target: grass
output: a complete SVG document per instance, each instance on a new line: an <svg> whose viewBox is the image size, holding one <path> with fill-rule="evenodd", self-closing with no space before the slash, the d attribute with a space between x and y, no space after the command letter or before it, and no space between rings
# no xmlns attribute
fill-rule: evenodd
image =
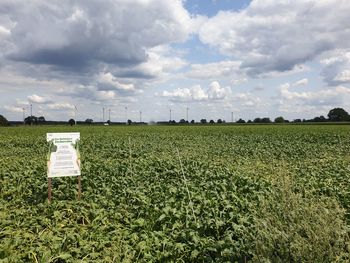
<svg viewBox="0 0 350 263"><path fill-rule="evenodd" d="M350 147L350 127L346 125L274 125L208 126L54 126L1 128L0 133L0 260L7 262L73 262L77 260L85 262L147 262L151 261L190 262L334 262L348 262L349 258L350 195L349 191L350 173L349 159ZM81 131L82 182L83 190L82 201L76 201L76 178L53 178L53 202L48 205L47 196L46 155L47 151L46 132Z"/></svg>

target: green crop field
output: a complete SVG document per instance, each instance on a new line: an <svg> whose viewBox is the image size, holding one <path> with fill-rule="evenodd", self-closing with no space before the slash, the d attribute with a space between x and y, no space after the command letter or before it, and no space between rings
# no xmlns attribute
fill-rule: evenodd
<svg viewBox="0 0 350 263"><path fill-rule="evenodd" d="M136 126L28 127L0 128L0 262L262 262L350 262L350 125L286 125L200 126ZM50 205L47 200L46 156L48 151L46 132L81 131L80 151L82 160L82 200L77 202L77 177L53 178L53 199Z"/></svg>

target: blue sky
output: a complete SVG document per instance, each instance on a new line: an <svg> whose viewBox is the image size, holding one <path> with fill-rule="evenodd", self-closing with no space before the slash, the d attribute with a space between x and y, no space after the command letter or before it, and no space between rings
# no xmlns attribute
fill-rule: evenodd
<svg viewBox="0 0 350 263"><path fill-rule="evenodd" d="M190 0L184 2L184 5L187 10L193 14L196 14L205 15L209 17L215 16L219 11L223 11L227 10L232 11L237 11L239 10L247 7L251 1L241 0Z"/></svg>
<svg viewBox="0 0 350 263"><path fill-rule="evenodd" d="M101 121L103 109L111 111L111 121L125 121L125 116L138 122L140 110L144 121L159 120L168 120L170 108L175 121L186 117L186 108L189 108L189 118L198 121L203 118L216 120L220 118L230 122L232 111L235 120L242 118L246 120L261 117L310 118L327 114L330 109L340 106L350 111L350 33L345 27L350 24L350 2L345 0L310 1L298 0L293 1L281 0L277 1L261 0L245 1L237 0L155 0L59 1L18 1L2 0L0 4L0 114L11 120L22 120L23 109L28 116L32 104L34 115L51 120L67 120L74 116L74 107L78 107L78 120L92 119Z"/></svg>

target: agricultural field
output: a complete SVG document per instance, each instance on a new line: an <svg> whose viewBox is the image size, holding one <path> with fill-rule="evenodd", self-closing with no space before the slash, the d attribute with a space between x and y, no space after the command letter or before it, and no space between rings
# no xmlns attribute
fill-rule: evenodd
<svg viewBox="0 0 350 263"><path fill-rule="evenodd" d="M200 126L136 126L18 127L0 128L0 262L350 262L350 125L252 125ZM53 200L49 205L47 198L46 156L48 151L46 132L80 131L81 135L80 151L82 160L82 199L77 202L77 177L53 178Z"/></svg>

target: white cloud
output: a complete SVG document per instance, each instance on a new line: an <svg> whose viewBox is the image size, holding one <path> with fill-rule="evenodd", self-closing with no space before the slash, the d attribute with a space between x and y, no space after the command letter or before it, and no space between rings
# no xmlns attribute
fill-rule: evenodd
<svg viewBox="0 0 350 263"><path fill-rule="evenodd" d="M309 91L305 91L297 92L289 90L293 86L288 83L284 83L279 88L279 96L276 98L278 103L276 104L277 110L283 113L287 113L293 116L300 118L312 118L316 116L324 115L331 109L337 107L341 107L345 108L348 107L347 101L350 100L350 88L344 87L346 86L326 87L321 89Z"/></svg>
<svg viewBox="0 0 350 263"><path fill-rule="evenodd" d="M23 112L23 108L22 107L14 106L4 106L3 108L8 111L10 112L17 113Z"/></svg>
<svg viewBox="0 0 350 263"><path fill-rule="evenodd" d="M69 0L47 2L43 0L31 2L8 2L8 11L12 12L11 17L15 25L11 30L14 47L8 51L11 59L41 64L47 64L66 67L77 67L88 66L91 61L98 61L110 64L117 64L134 65L147 61L147 50L155 46L185 41L198 22L196 18L192 18L183 5L181 0L168 1L158 0L145 1L133 0L128 1L120 0L109 0L101 2L97 0L87 1L77 1L73 4Z"/></svg>
<svg viewBox="0 0 350 263"><path fill-rule="evenodd" d="M52 103L54 104L49 104L47 107L48 109L53 110L73 110L75 108L74 105L67 103Z"/></svg>
<svg viewBox="0 0 350 263"><path fill-rule="evenodd" d="M206 100L208 97L207 93L202 89L200 85L196 85L194 86L190 89L191 95L193 99L193 100L198 101L202 100Z"/></svg>
<svg viewBox="0 0 350 263"><path fill-rule="evenodd" d="M176 72L184 67L188 64L180 55L175 53L173 49L168 46L159 46L152 48L147 51L148 60L145 62L140 64L133 69L134 74L140 74L140 76L144 76L146 78L165 78L169 76L169 74Z"/></svg>
<svg viewBox="0 0 350 263"><path fill-rule="evenodd" d="M350 38L350 31L344 30L344 25L350 24L350 2L334 0L323 1L313 0L277 1L253 0L249 7L238 12L230 11L222 11L205 22L198 33L202 42L218 48L222 54L238 58L245 62L240 66L253 76L275 71L287 71L298 65L312 60L319 55L326 51L349 46Z"/></svg>
<svg viewBox="0 0 350 263"><path fill-rule="evenodd" d="M11 34L11 31L9 29L5 27L0 25L0 38L2 34L3 35L7 36Z"/></svg>
<svg viewBox="0 0 350 263"><path fill-rule="evenodd" d="M228 78L237 79L241 79L243 74L242 70L240 68L241 62L239 61L220 61L220 62L201 64L193 64L190 66L190 70L185 74L187 77L198 79L204 79L202 78L209 79Z"/></svg>
<svg viewBox="0 0 350 263"><path fill-rule="evenodd" d="M161 81L169 80L176 72L188 64L170 45L174 43L180 43L185 41L206 21L206 17L191 15L185 8L182 0L165 1L161 0L142 1L138 0L108 0L102 2L98 0L87 1L79 0L72 2L68 0L59 1L55 0L50 2L42 0L30 2L3 0L0 4L0 10L6 10L6 14L0 12L0 35L10 35L7 39L6 45L0 41L0 68L3 64L13 70L18 77L14 79L31 77L35 83L45 80L63 82L65 86L97 86L100 92L94 93L100 98L115 98L112 92L117 92L118 96L128 96L132 93L138 93L146 87L152 80Z"/></svg>
<svg viewBox="0 0 350 263"><path fill-rule="evenodd" d="M208 96L205 92L201 87L200 85L196 85L189 88L179 88L169 92L170 91L163 91L161 95L163 97L169 98L173 101L198 101L207 100Z"/></svg>
<svg viewBox="0 0 350 263"><path fill-rule="evenodd" d="M209 88L208 91L208 98L214 100L222 100L224 99L231 94L231 90L230 87L220 87L220 84L216 81L215 81L211 83Z"/></svg>
<svg viewBox="0 0 350 263"><path fill-rule="evenodd" d="M297 81L292 85L294 86L304 86L308 84L308 79L306 78L302 78L304 79L301 79Z"/></svg>
<svg viewBox="0 0 350 263"><path fill-rule="evenodd" d="M213 81L208 89L204 90L200 85L195 85L190 88L179 88L172 91L163 91L161 96L168 98L173 101L195 101L218 100L223 100L228 97L231 93L230 87L221 88L219 83L217 81Z"/></svg>
<svg viewBox="0 0 350 263"><path fill-rule="evenodd" d="M270 103L275 99L283 104L285 109L322 109L326 107L342 106L349 100L350 76L350 31L344 26L350 24L349 12L350 2L343 0L303 0L287 1L253 0L248 7L237 11L220 11L211 18L191 15L185 8L185 1L181 0L74 0L51 0L21 1L1 0L0 6L0 32L0 103L9 107L4 111L10 118L21 118L21 107L28 109L29 102L33 104L36 116L39 110L58 119L72 110L72 105L87 104L83 114L97 118L103 106L110 105L121 107L118 112L124 118L123 108L127 105L155 115L154 120L162 114L162 107L190 102L198 102L193 109L199 116L206 112L224 112L239 109L242 115L253 116L277 111L279 106ZM321 69L327 87L311 87L316 75ZM275 87L277 77L289 85ZM233 87L245 82L233 91L227 84ZM197 43L196 31L202 44ZM264 78L276 78L265 82ZM153 96L156 91L160 96ZM160 101L162 106L156 105Z"/></svg>
<svg viewBox="0 0 350 263"><path fill-rule="evenodd" d="M135 88L134 84L131 83L129 84L119 82L116 77L111 74L110 72L105 72L107 73L100 73L97 78L97 79L99 86L99 90L103 91L116 90L128 92L135 92L136 89Z"/></svg>
<svg viewBox="0 0 350 263"><path fill-rule="evenodd" d="M350 70L344 70L340 72L339 72L334 79L335 81L342 82L350 82Z"/></svg>
<svg viewBox="0 0 350 263"><path fill-rule="evenodd" d="M321 73L325 80L329 85L336 86L340 84L350 84L350 49L337 49L326 53L320 61L321 64L325 66Z"/></svg>
<svg viewBox="0 0 350 263"><path fill-rule="evenodd" d="M292 86L288 83L280 85L279 90L281 98L287 101L293 101L293 103L300 103L314 105L328 105L330 106L342 103L345 95L350 95L350 88L342 86L338 86L334 88L324 89L319 90L315 91L309 91L297 92L288 90Z"/></svg>
<svg viewBox="0 0 350 263"><path fill-rule="evenodd" d="M28 100L30 103L43 104L47 104L52 102L53 101L49 98L44 97L34 94L29 96L28 95Z"/></svg>
<svg viewBox="0 0 350 263"><path fill-rule="evenodd" d="M240 106L240 108L244 107L245 108L254 108L257 110L258 110L266 105L266 102L264 103L261 98L254 95L249 92L240 92L242 93L238 93L233 96L233 100L235 101L235 104Z"/></svg>

